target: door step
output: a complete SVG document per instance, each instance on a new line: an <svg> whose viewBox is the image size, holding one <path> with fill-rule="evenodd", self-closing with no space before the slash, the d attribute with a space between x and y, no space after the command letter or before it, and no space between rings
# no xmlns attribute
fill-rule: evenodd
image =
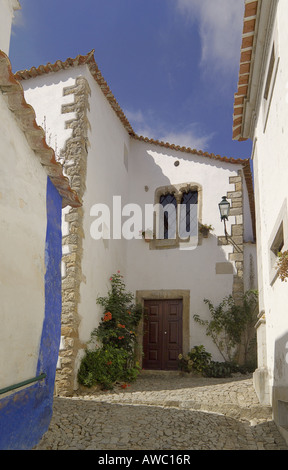
<svg viewBox="0 0 288 470"><path fill-rule="evenodd" d="M144 369L143 371L142 369L140 375L148 375L167 376L177 376L182 375L181 371L175 370L176 371L156 370L148 370Z"/></svg>

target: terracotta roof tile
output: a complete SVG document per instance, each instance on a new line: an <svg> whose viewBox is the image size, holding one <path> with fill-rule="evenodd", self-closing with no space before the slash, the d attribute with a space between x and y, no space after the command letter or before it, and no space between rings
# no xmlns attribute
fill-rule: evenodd
<svg viewBox="0 0 288 470"><path fill-rule="evenodd" d="M218 155L169 143L160 141L137 135L134 131L115 98L97 65L94 56L94 49L85 56L79 55L74 59L69 58L63 62L59 60L53 64L49 63L38 67L33 67L29 70L18 71L15 75L16 80L23 80L60 70L63 70L80 65L87 65L91 74L100 87L103 93L130 136L136 140L182 152L196 154L196 155L224 162L242 165L249 194L249 199L253 225L255 228L254 196L252 178L249 159L236 159ZM236 136L241 135L241 126L234 131ZM237 97L240 104L243 105L242 94ZM246 92L247 86L242 87ZM240 110L236 111L241 115ZM239 88L241 93L241 86Z"/></svg>
<svg viewBox="0 0 288 470"><path fill-rule="evenodd" d="M241 165L243 169L244 177L246 183L248 194L250 211L251 215L253 233L255 239L256 237L255 209L255 204L252 172L251 174L250 160L240 158L236 159L229 157L217 155L199 150L184 147L166 142L156 140L141 136L135 135L134 139L154 145L159 146L173 150L189 153L200 156L224 162ZM241 133L241 126L235 131L235 136L237 136L236 132Z"/></svg>
<svg viewBox="0 0 288 470"><path fill-rule="evenodd" d="M74 66L87 65L91 74L100 87L103 93L113 109L130 135L134 135L135 134L131 126L119 105L109 87L98 67L95 61L94 54L94 49L85 56L79 54L75 59L69 58L64 61L57 60L54 64L49 63L45 65L42 65L37 68L33 67L29 70L23 70L15 73L15 79L20 80L29 79L38 76L49 73L67 69Z"/></svg>
<svg viewBox="0 0 288 470"><path fill-rule="evenodd" d="M37 125L35 118L35 110L25 101L23 88L13 75L9 58L3 51L0 51L0 90L10 110L14 115L19 126L22 130L31 148L34 152L45 169L51 180L62 197L62 204L64 208L67 205L74 207L82 206L76 193L70 188L69 181L63 174L62 167L60 163L56 161L55 155L53 149L48 146L46 142L44 130Z"/></svg>
<svg viewBox="0 0 288 470"><path fill-rule="evenodd" d="M238 89L234 96L233 130L233 140L237 140L241 141L248 140L242 137L243 128L242 130L243 120L244 104L248 94L251 65L253 58L252 53L255 35L256 24L256 20L258 9L259 0L245 0L245 6L242 38L239 73L238 84Z"/></svg>
<svg viewBox="0 0 288 470"><path fill-rule="evenodd" d="M207 153L202 151L188 148L173 144L161 142L160 141L141 136L136 135L131 125L128 121L116 100L100 71L95 61L94 54L94 49L85 56L79 55L74 59L69 58L63 62L59 60L53 64L49 63L38 67L33 67L29 70L23 70L15 73L15 78L18 80L24 80L52 72L56 72L61 69L63 70L80 65L88 65L90 72L100 87L103 93L118 116L129 134L136 139L180 151L193 153L199 155L224 161L243 164L247 160L239 159L235 159ZM239 98L242 104L242 98L240 95Z"/></svg>

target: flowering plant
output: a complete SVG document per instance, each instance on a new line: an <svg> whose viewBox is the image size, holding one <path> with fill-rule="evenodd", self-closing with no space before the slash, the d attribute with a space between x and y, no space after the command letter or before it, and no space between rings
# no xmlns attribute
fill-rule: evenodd
<svg viewBox="0 0 288 470"><path fill-rule="evenodd" d="M104 312L99 325L91 334L91 339L96 338L103 345L95 351L86 351L86 355L82 361L80 374L78 374L78 379L83 385L90 386L96 383L100 383L105 388L111 388L116 380L128 382L136 378L139 370L139 368L135 361L134 354L137 336L136 332L142 313L142 307L133 303L133 295L127 292L120 271L110 277L111 287L106 297L99 297L96 302L103 307Z"/></svg>
<svg viewBox="0 0 288 470"><path fill-rule="evenodd" d="M142 312L142 307L133 303L133 294L127 292L120 271L110 277L111 288L106 297L99 297L96 302L104 308L104 315L97 329L92 332L92 335L102 342L103 346L107 344L123 348L131 353L133 352L136 340L136 329L140 320Z"/></svg>

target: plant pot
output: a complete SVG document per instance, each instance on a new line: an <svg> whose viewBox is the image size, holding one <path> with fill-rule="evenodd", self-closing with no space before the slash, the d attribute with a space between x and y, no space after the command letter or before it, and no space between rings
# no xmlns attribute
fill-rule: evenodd
<svg viewBox="0 0 288 470"><path fill-rule="evenodd" d="M208 230L202 229L201 231L203 238L208 238L209 234L209 230L207 229Z"/></svg>

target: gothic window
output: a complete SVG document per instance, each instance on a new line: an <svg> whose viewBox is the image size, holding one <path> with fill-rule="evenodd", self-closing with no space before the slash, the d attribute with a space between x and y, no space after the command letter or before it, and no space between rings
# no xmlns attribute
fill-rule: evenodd
<svg viewBox="0 0 288 470"><path fill-rule="evenodd" d="M165 247L170 240L169 246L175 246L180 243L188 241L192 237L197 237L198 233L198 188L192 187L186 184L157 189L159 190L156 193L156 202L160 208L157 217L158 228L156 231L156 238L159 242L166 240Z"/></svg>
<svg viewBox="0 0 288 470"><path fill-rule="evenodd" d="M188 237L188 236L197 235L198 227L198 213L197 209L198 199L198 191L189 191L183 193L181 201L179 219L179 235L180 239L184 239Z"/></svg>
<svg viewBox="0 0 288 470"><path fill-rule="evenodd" d="M160 217L161 219L159 225L160 230L159 234L160 238L168 239L172 239L176 237L177 215L177 202L174 194L160 195L160 204L163 208L160 213Z"/></svg>

